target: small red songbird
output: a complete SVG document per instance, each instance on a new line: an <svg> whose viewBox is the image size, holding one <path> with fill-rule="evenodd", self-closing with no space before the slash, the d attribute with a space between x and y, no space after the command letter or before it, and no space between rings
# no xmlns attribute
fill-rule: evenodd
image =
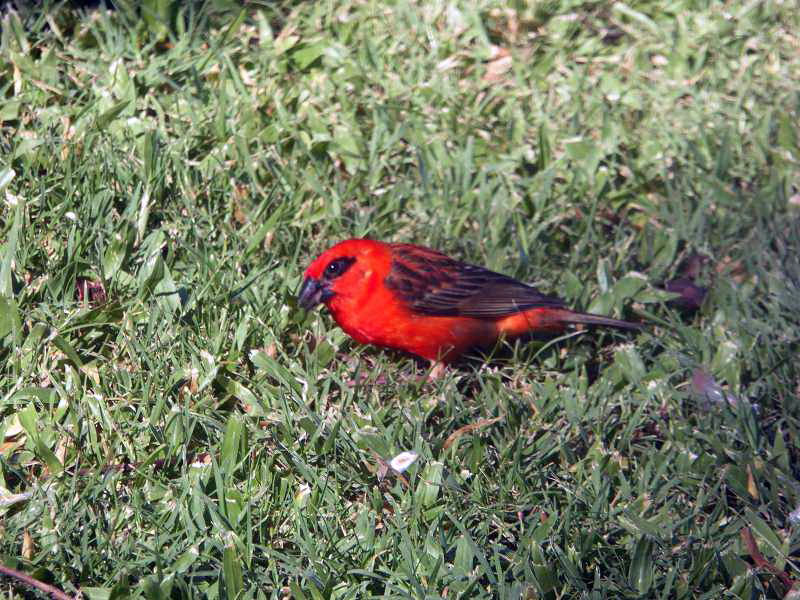
<svg viewBox="0 0 800 600"><path fill-rule="evenodd" d="M325 304L340 327L358 342L405 351L429 360L451 363L472 347L491 347L501 336L509 339L537 332L560 333L570 324L598 325L637 330L639 325L624 321L570 310L561 299L543 294L535 288L502 274L458 261L434 250L410 244L387 243L366 239L352 239L337 244L318 257L306 270L297 302L308 311L320 303Z"/></svg>

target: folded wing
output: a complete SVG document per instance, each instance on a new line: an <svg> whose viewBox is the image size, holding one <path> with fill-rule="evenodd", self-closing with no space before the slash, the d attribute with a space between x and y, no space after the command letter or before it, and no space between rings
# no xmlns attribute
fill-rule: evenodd
<svg viewBox="0 0 800 600"><path fill-rule="evenodd" d="M566 305L561 299L543 294L533 287L509 277L478 266L463 263L433 250L409 244L392 244L392 261L390 273L385 280L386 286L397 294L414 313L432 316L460 316L478 318L500 318L533 308L562 308Z"/></svg>

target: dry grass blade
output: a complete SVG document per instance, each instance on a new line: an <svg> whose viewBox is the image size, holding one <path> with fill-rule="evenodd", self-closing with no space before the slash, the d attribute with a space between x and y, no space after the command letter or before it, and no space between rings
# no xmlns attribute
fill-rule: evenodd
<svg viewBox="0 0 800 600"><path fill-rule="evenodd" d="M0 574L16 580L20 582L27 587L36 589L58 600L73 600L73 598L59 589L53 586L40 581L24 573L14 569L0 565Z"/></svg>
<svg viewBox="0 0 800 600"><path fill-rule="evenodd" d="M766 570L778 578L787 590L787 594L792 590L794 583L787 573L780 570L768 561L759 550L755 539L750 528L745 527L740 532L741 538L750 556L754 562L757 568Z"/></svg>
<svg viewBox="0 0 800 600"><path fill-rule="evenodd" d="M448 437L443 446L443 449L447 449L460 437L466 434L493 424L501 420L501 417L494 417L496 418L484 419L480 419L474 423L463 426L455 431Z"/></svg>

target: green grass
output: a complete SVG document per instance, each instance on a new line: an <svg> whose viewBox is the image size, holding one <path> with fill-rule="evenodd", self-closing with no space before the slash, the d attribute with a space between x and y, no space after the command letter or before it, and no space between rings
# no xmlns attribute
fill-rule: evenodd
<svg viewBox="0 0 800 600"><path fill-rule="evenodd" d="M754 561L740 534L751 531L766 562L800 581L800 522L789 515L800 506L800 152L800 18L792 2L538 2L365 2L225 3L125 3L115 12L58 7L4 11L0 44L0 232L0 563L87 598L494 598L776 598L787 592L779 577ZM323 312L304 314L293 301L303 269L318 253L342 238L362 236L421 243L534 283L585 310L648 321L639 336L597 332L546 345L517 347L510 361L451 372L435 383L419 385L413 360L352 343ZM711 289L700 311L686 315L669 308L657 285L679 274L681 261L697 251L711 257L698 281ZM715 404L691 391L693 370L702 369L738 402ZM377 477L381 464L404 450L420 456L404 476ZM107 300L76 294L76 284L102 282ZM499 420L445 443L459 428L498 416ZM6 577L0 585L13 598L30 592Z"/></svg>

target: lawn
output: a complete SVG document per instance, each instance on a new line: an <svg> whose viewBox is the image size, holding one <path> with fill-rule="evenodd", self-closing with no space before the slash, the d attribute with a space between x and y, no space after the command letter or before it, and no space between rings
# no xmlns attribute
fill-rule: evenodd
<svg viewBox="0 0 800 600"><path fill-rule="evenodd" d="M640 599L798 598L800 564L800 15L791 1L477 2L148 2L119 1L114 10L59 5L3 7L0 75L0 565L83 598L406 598ZM643 322L643 332L586 331L506 349L504 358L451 370L426 383L426 368L409 357L354 344L322 310L306 314L295 301L304 268L337 240L360 236L422 244L535 284L582 310ZM11 598L43 597L14 575L0 575L0 588ZM401 474L386 465L401 452L417 452L417 460Z"/></svg>

